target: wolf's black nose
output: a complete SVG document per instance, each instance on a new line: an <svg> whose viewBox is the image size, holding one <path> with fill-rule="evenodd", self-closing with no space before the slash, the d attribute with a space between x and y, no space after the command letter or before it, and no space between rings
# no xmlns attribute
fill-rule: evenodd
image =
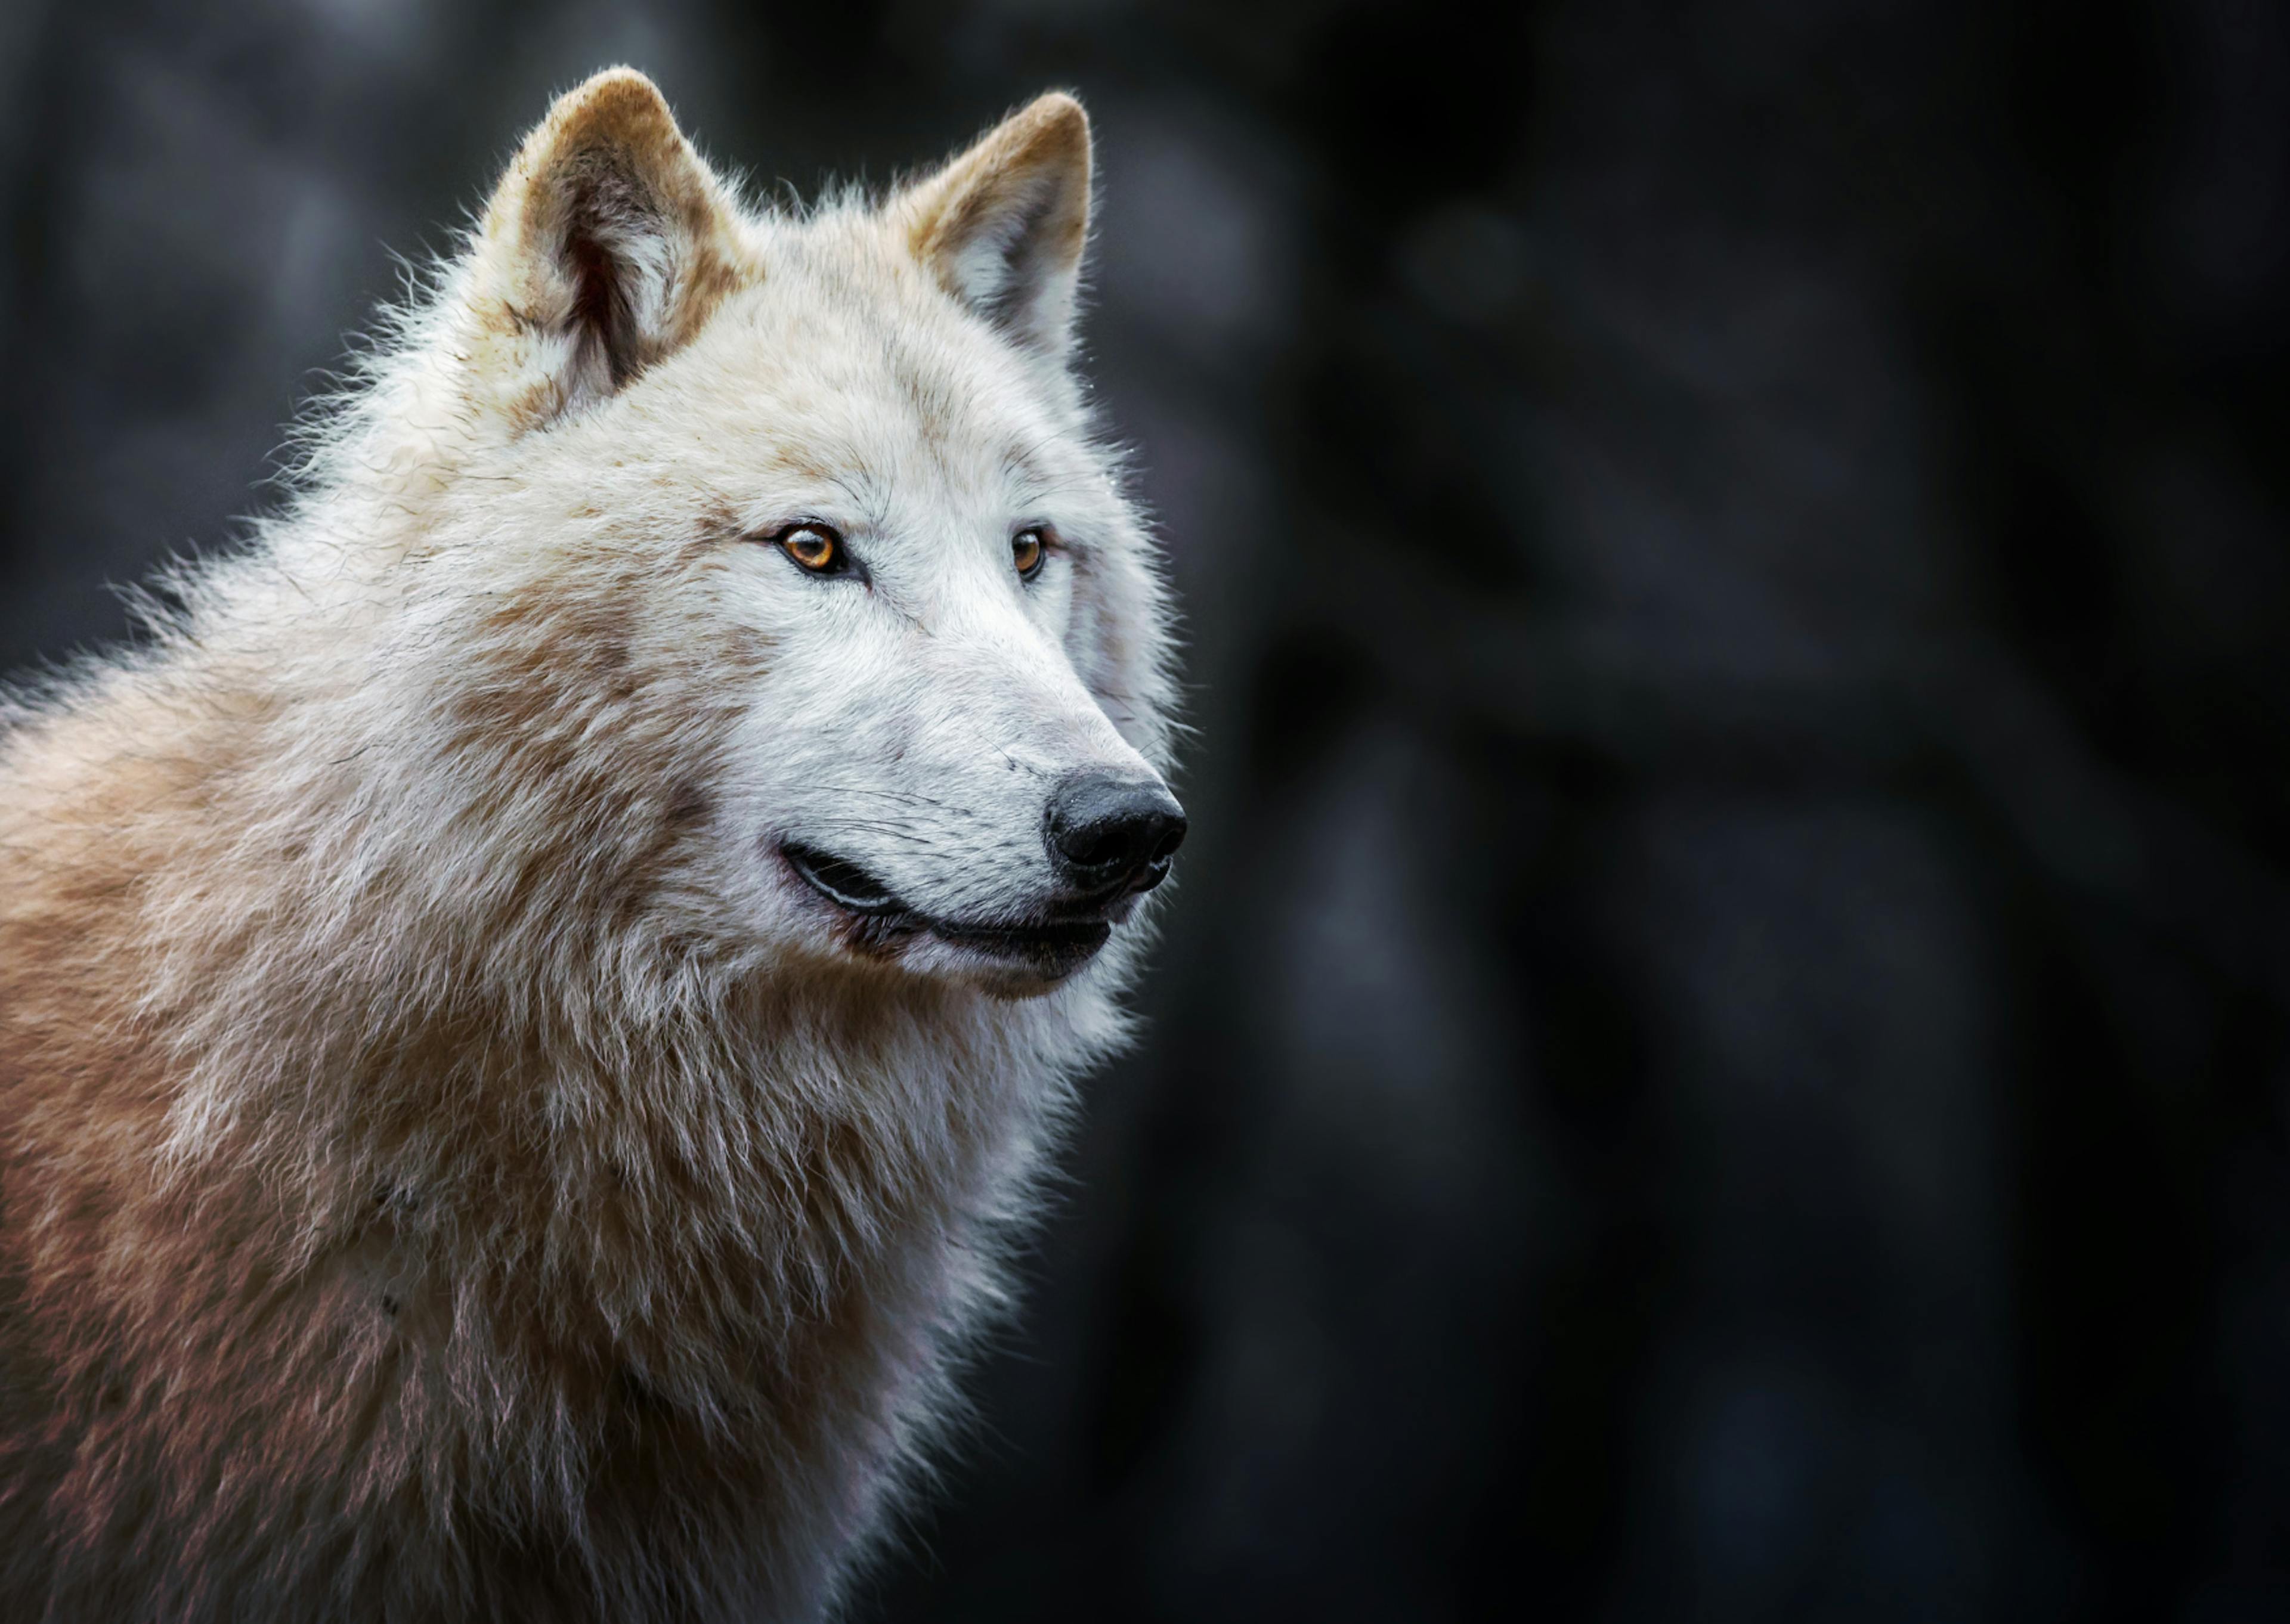
<svg viewBox="0 0 2290 1624"><path fill-rule="evenodd" d="M1188 823L1181 806L1158 781L1085 774L1069 780L1051 796L1045 833L1052 859L1069 884L1086 891L1147 891L1165 879L1170 858L1184 838Z"/></svg>

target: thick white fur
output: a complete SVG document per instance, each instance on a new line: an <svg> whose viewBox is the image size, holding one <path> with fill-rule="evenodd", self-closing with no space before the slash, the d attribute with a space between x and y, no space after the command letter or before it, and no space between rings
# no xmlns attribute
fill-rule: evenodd
<svg viewBox="0 0 2290 1624"><path fill-rule="evenodd" d="M1166 767L1167 639L1151 549L1065 365L1088 181L1087 127L1069 99L1045 97L943 172L877 205L848 198L802 216L748 212L691 152L645 80L621 69L572 92L524 147L473 238L313 436L303 492L239 555L188 570L149 650L92 664L8 711L0 771L0 1619L805 1619L822 1613L949 1402L949 1365L998 1292L994 1262L1077 1071L1115 1045L1139 923L1062 985L1028 987L927 937L870 956L774 855L781 837L829 845L941 917L1007 916L1044 885L1043 799L1066 772ZM762 537L800 516L841 527L872 583L811 580ZM1012 570L1013 529L1046 521L1063 540L1031 586ZM613 299L582 302L581 266L605 268Z"/></svg>

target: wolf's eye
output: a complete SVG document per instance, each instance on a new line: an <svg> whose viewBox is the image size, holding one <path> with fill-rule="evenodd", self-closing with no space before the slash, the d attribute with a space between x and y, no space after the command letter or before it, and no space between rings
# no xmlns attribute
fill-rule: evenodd
<svg viewBox="0 0 2290 1624"><path fill-rule="evenodd" d="M1044 532L1038 527L1031 527L1016 533L1012 541L1013 563L1021 580L1030 580L1037 574L1046 556L1047 548Z"/></svg>
<svg viewBox="0 0 2290 1624"><path fill-rule="evenodd" d="M847 556L841 537L831 528L821 524L808 522L793 525L780 532L774 539L781 550L807 572L822 576L838 574L847 570Z"/></svg>

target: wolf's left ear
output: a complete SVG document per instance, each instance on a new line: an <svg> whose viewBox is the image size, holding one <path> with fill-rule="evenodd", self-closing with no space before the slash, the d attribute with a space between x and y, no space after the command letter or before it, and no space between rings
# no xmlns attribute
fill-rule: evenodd
<svg viewBox="0 0 2290 1624"><path fill-rule="evenodd" d="M1093 150L1088 119L1079 102L1063 92L1051 92L1011 116L966 152L892 201L892 217L905 228L912 252L945 290L1022 348L1048 360L1062 363L1070 342L1075 296L1088 223Z"/></svg>
<svg viewBox="0 0 2290 1624"><path fill-rule="evenodd" d="M735 277L735 210L725 188L685 139L656 86L633 68L602 71L560 98L524 144L495 190L478 232L468 292L482 336L471 358L480 395L488 395L527 427L617 391L692 338Z"/></svg>

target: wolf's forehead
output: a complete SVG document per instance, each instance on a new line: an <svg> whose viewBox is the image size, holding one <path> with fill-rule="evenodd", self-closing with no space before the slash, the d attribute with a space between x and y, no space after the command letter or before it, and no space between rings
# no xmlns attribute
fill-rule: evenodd
<svg viewBox="0 0 2290 1624"><path fill-rule="evenodd" d="M1085 437L1073 433L1021 362L953 313L884 277L871 285L803 286L813 279L797 275L757 285L708 333L727 389L752 415L750 426L777 444L790 460L838 468L860 460L883 473L930 470L941 479L965 485L1069 484L1092 460Z"/></svg>

